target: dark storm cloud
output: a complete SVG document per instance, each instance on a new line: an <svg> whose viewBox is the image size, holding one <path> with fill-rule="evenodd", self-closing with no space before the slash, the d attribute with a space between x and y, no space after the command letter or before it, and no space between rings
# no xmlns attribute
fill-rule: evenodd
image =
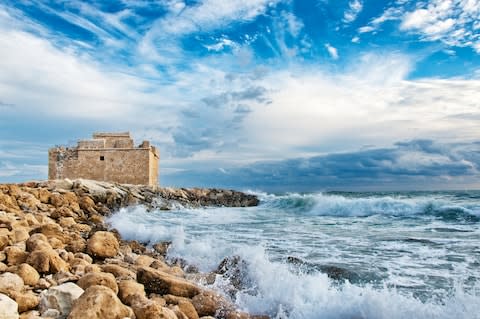
<svg viewBox="0 0 480 319"><path fill-rule="evenodd" d="M195 176L194 180L198 183L212 184L223 187L252 188L287 191L330 189L378 189L387 187L393 189L411 188L424 189L435 189L443 187L442 181L448 180L450 186L454 187L457 179L458 185L478 180L480 165L480 143L442 144L429 140L415 140L411 141L395 143L395 147L365 150L356 152L336 154L306 158L300 158L278 161L260 162L240 168L202 171L189 171L165 177L165 180L181 184L188 180L183 176Z"/></svg>

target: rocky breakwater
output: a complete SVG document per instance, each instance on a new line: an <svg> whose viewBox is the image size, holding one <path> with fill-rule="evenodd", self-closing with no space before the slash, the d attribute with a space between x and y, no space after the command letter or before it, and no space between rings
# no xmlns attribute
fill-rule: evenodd
<svg viewBox="0 0 480 319"><path fill-rule="evenodd" d="M254 196L232 191L209 189L154 189L146 187L79 180L55 181L0 185L0 319L67 318L71 319L106 318L136 318L140 319L155 318L177 319L218 318L261 318L240 311L225 297L187 278L203 277L203 273L187 274L180 264L170 264L165 261L165 243L157 243L152 250L137 242L122 240L116 230L109 230L104 223L105 216L124 206L140 204L157 209L171 209L180 205L189 207L212 206L254 206L259 202Z"/></svg>

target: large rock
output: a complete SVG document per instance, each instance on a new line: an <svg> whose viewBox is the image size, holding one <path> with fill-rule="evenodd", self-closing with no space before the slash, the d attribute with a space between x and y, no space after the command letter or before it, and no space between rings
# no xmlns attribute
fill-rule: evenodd
<svg viewBox="0 0 480 319"><path fill-rule="evenodd" d="M136 296L143 298L144 298L146 294L145 293L144 286L134 280L123 280L118 283L119 293L118 291L118 296L123 303L127 305L131 305L132 303L132 299Z"/></svg>
<svg viewBox="0 0 480 319"><path fill-rule="evenodd" d="M66 241L65 240L65 235L62 227L59 225L55 223L49 223L37 227L30 232L30 234L40 233L44 235L48 238L55 238L62 242Z"/></svg>
<svg viewBox="0 0 480 319"><path fill-rule="evenodd" d="M130 270L118 265L112 264L106 264L100 266L103 271L106 272L113 274L117 279L135 279L137 274Z"/></svg>
<svg viewBox="0 0 480 319"><path fill-rule="evenodd" d="M197 295L192 298L192 303L200 317L207 316L215 316L217 312L225 312L230 311L234 309L234 305L226 300L225 298L218 294L210 291L204 291Z"/></svg>
<svg viewBox="0 0 480 319"><path fill-rule="evenodd" d="M155 318L172 319L177 319L177 317L173 311L167 308L162 306L151 300L144 298L142 301L136 302L132 305L136 318L137 319L151 319Z"/></svg>
<svg viewBox="0 0 480 319"><path fill-rule="evenodd" d="M60 271L69 271L69 267L68 263L61 258L56 251L50 248L51 249L34 250L36 251L31 252L26 261L29 264L34 268L40 273L56 273Z"/></svg>
<svg viewBox="0 0 480 319"><path fill-rule="evenodd" d="M70 312L73 304L75 300L79 298L85 291L77 285L69 282L49 289L44 291L40 295L40 300L39 309L42 314L43 315L54 310L59 313L59 318L65 318Z"/></svg>
<svg viewBox="0 0 480 319"><path fill-rule="evenodd" d="M19 292L24 289L24 283L22 278L16 274L8 272L7 272L0 275L0 293L7 294L14 291Z"/></svg>
<svg viewBox="0 0 480 319"><path fill-rule="evenodd" d="M110 288L116 295L118 292L118 287L115 278L111 273L96 272L92 272L84 275L77 283L79 286L85 290L91 286L98 285L104 286Z"/></svg>
<svg viewBox="0 0 480 319"><path fill-rule="evenodd" d="M38 306L39 302L39 297L30 291L26 291L28 292L12 292L10 295L16 302L18 305L18 310L20 313L31 310L35 309Z"/></svg>
<svg viewBox="0 0 480 319"><path fill-rule="evenodd" d="M13 265L17 265L23 263L24 263L28 256L28 254L23 247L17 246L9 246L4 249L7 259L7 263L9 266Z"/></svg>
<svg viewBox="0 0 480 319"><path fill-rule="evenodd" d="M200 293L199 287L183 279L149 267L140 267L137 271L137 281L145 285L145 291L161 294L171 294L177 296L192 298L194 296Z"/></svg>
<svg viewBox="0 0 480 319"><path fill-rule="evenodd" d="M88 253L96 257L104 258L113 257L117 255L119 248L119 244L117 239L112 233L104 231L98 231L90 237L87 243L87 249Z"/></svg>
<svg viewBox="0 0 480 319"><path fill-rule="evenodd" d="M50 249L52 248L50 244L48 243L48 239L44 234L38 233L34 233L36 234L32 234L26 242L26 247L27 251L31 252L37 250L46 249Z"/></svg>
<svg viewBox="0 0 480 319"><path fill-rule="evenodd" d="M16 272L23 280L25 285L35 286L40 278L40 276L36 269L29 265L30 264L23 263L17 267Z"/></svg>
<svg viewBox="0 0 480 319"><path fill-rule="evenodd" d="M121 302L112 290L103 286L91 286L85 291L75 303L68 317L70 319L86 319L84 318L93 319L114 319L133 318L134 316L132 309L122 304Z"/></svg>
<svg viewBox="0 0 480 319"><path fill-rule="evenodd" d="M0 319L17 319L19 318L18 307L17 303L6 295L1 293L0 294Z"/></svg>

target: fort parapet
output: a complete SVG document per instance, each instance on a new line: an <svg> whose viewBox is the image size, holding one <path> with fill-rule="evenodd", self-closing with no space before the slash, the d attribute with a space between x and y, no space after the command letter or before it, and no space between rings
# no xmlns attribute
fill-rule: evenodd
<svg viewBox="0 0 480 319"><path fill-rule="evenodd" d="M150 145L150 141L144 141L136 148L129 132L123 133L94 133L92 139L88 140L79 140L76 147L66 147L62 146L53 148L49 150L49 179L62 179L66 178L73 179L81 178L95 180L128 184L156 186L158 183L158 168L159 154L156 148Z"/></svg>

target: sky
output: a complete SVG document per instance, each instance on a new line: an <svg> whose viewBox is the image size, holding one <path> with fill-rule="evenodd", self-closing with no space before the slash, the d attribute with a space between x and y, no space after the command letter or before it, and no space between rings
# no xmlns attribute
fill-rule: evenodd
<svg viewBox="0 0 480 319"><path fill-rule="evenodd" d="M160 184L164 186L209 186L272 191L474 189L480 189L480 0L385 1L377 0L180 0L54 1L4 0L0 3L0 182L15 182L47 178L47 149L56 145L75 145L77 140L89 138L94 131L130 131L137 143L147 138L160 149Z"/></svg>

